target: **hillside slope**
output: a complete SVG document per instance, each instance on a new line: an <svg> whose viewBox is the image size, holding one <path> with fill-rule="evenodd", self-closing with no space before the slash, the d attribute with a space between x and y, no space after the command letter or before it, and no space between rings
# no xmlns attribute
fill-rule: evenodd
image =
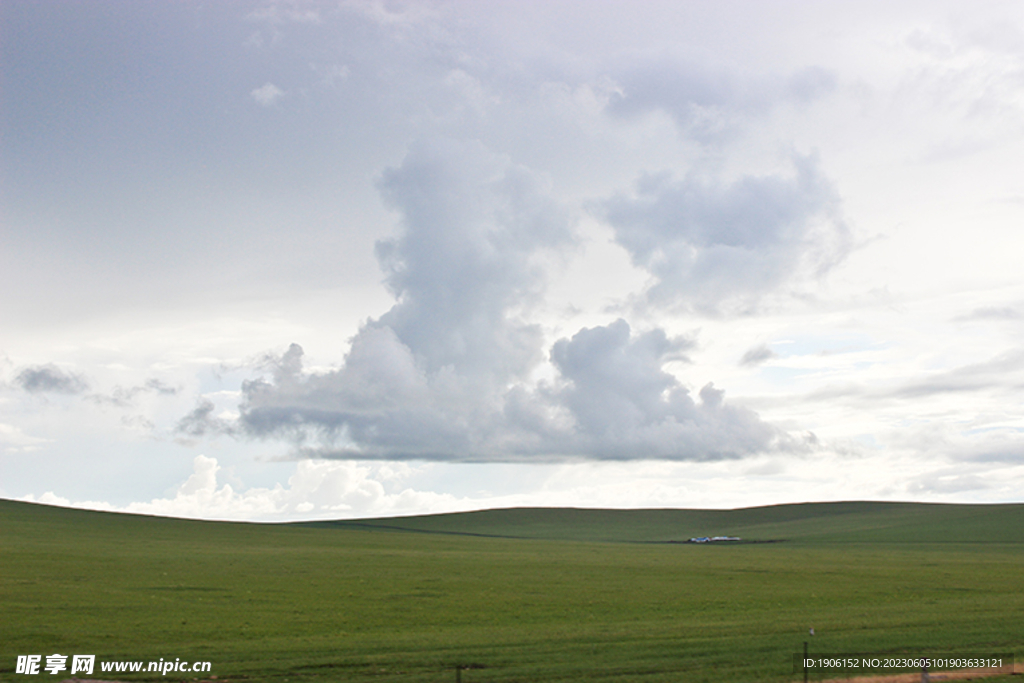
<svg viewBox="0 0 1024 683"><path fill-rule="evenodd" d="M794 504L726 510L655 509L627 510L560 508L517 508L406 517L302 523L306 526L375 530L389 530L517 538L625 542L677 542L700 536L737 536L749 541L912 543L1018 543L1024 541L1024 504L972 505L871 502L839 502Z"/></svg>
<svg viewBox="0 0 1024 683"><path fill-rule="evenodd" d="M26 653L90 653L98 663L168 658L212 662L217 679L262 683L362 681L378 683L432 683L453 678L458 665L469 683L536 681L575 683L666 683L693 682L780 683L795 680L792 660L812 626L814 653L1012 653L1021 658L1024 561L1023 506L960 506L863 503L782 506L728 511L519 509L393 519L303 524L223 523L88 511L0 500L0 681L16 681L16 657ZM664 543L717 532L779 542L703 546ZM157 680L148 675L118 676L116 680Z"/></svg>

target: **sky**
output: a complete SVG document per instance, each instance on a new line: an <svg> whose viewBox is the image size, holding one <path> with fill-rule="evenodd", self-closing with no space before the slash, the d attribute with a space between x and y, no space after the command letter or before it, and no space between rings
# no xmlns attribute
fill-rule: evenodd
<svg viewBox="0 0 1024 683"><path fill-rule="evenodd" d="M262 521L389 516L518 506L729 508L814 501L879 500L967 503L1024 502L1024 7L1019 2L647 1L635 5L609 0L104 2L5 0L0 5L0 498L171 516Z"/></svg>

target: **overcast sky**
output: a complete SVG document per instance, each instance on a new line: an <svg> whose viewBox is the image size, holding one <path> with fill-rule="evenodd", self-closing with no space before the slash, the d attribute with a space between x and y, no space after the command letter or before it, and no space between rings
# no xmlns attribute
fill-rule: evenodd
<svg viewBox="0 0 1024 683"><path fill-rule="evenodd" d="M0 16L0 498L213 519L278 520L361 517L514 506L728 507L850 499L962 502L1024 502L1024 6L1017 2L568 1L103 2L4 0Z"/></svg>

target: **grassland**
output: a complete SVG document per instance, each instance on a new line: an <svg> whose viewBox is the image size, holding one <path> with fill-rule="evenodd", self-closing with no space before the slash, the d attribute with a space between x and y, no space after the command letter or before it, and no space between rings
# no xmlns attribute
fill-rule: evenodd
<svg viewBox="0 0 1024 683"><path fill-rule="evenodd" d="M101 660L209 659L220 681L453 681L459 665L463 681L791 681L796 679L791 658L808 639L813 652L1010 652L1024 660L1024 505L960 506L861 503L786 506L732 511L649 510L645 511L511 510L398 519L289 525L214 523L99 513L0 501L0 680L60 680L57 676L14 674L16 654L93 653ZM672 542L707 534L737 535L756 543L702 546ZM119 674L118 680L142 680L148 676Z"/></svg>

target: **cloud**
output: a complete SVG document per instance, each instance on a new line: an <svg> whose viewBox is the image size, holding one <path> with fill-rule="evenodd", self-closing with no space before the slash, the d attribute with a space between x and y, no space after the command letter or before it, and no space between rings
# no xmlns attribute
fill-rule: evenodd
<svg viewBox="0 0 1024 683"><path fill-rule="evenodd" d="M947 494L981 490L991 488L989 484L976 474L957 471L944 470L926 474L915 478L907 484L907 491L914 494Z"/></svg>
<svg viewBox="0 0 1024 683"><path fill-rule="evenodd" d="M851 247L850 236L839 215L837 191L820 172L813 158L793 157L793 174L749 175L728 183L702 178L696 172L678 180L668 173L641 176L631 195L621 193L600 204L599 211L615 231L615 240L627 250L634 264L647 270L657 279L647 292L647 300L658 305L689 304L706 311L716 311L728 303L751 306L764 294L801 276L820 276L844 259Z"/></svg>
<svg viewBox="0 0 1024 683"><path fill-rule="evenodd" d="M664 111L671 116L678 127L688 137L703 142L712 142L732 132L743 119L766 114L777 105L784 103L807 104L835 88L836 78L832 72L819 67L806 67L787 76L752 77L739 75L728 69L670 58L646 60L621 71L616 79L619 87L609 103L608 112L620 117L628 117L656 110Z"/></svg>
<svg viewBox="0 0 1024 683"><path fill-rule="evenodd" d="M32 366L24 369L15 377L15 383L19 384L25 391L32 393L53 393L76 394L82 393L88 389L88 383L83 377L77 374L63 371L54 364Z"/></svg>
<svg viewBox="0 0 1024 683"><path fill-rule="evenodd" d="M304 461L298 463L286 486L279 484L272 488L254 487L239 491L229 484L218 484L221 467L215 458L199 455L193 460L193 472L174 492L173 496L117 506L101 501L73 501L49 491L38 497L31 495L21 498L27 501L62 506L184 518L235 520L329 519L407 514L433 509L448 511L470 509L472 505L450 495L418 491L408 488L388 492L384 483L399 484L404 474L399 466L386 465L370 466L349 462Z"/></svg>
<svg viewBox="0 0 1024 683"><path fill-rule="evenodd" d="M662 366L669 360L688 360L683 353L694 345L692 341L678 338L670 339L660 328L634 337L626 320L619 319L608 326L582 329L571 338L557 341L551 351L552 361L568 384L562 395L564 402L571 410L583 432L600 437L629 430L664 419L668 415L684 420L692 416L693 403L674 377L663 370Z"/></svg>
<svg viewBox="0 0 1024 683"><path fill-rule="evenodd" d="M1024 442L1020 437L1021 429L1017 429L1011 434L1002 434L983 440L979 443L961 447L955 451L956 456L964 460L982 463L1015 463L1024 464Z"/></svg>
<svg viewBox="0 0 1024 683"><path fill-rule="evenodd" d="M723 403L722 392L707 384L695 402L675 377L664 369L667 363L684 362L693 342L657 328L634 335L626 320L584 330L545 349L544 331L525 316L542 297L546 280L539 256L575 248L576 239L564 210L551 199L545 179L476 143L439 139L416 144L399 167L387 170L378 182L383 198L402 217L396 235L377 244L377 255L396 304L381 317L367 321L354 338L341 368L323 373L304 370L304 350L297 344L266 360L261 377L244 382L237 423L214 416L211 402L203 401L177 424L179 433L194 437L218 433L292 442L294 457L403 460L414 459L488 462L658 458L704 460L793 447L782 432L762 422L753 412ZM538 382L532 373L546 361L555 378Z"/></svg>
<svg viewBox="0 0 1024 683"><path fill-rule="evenodd" d="M304 373L301 366L302 348L294 344L278 360L271 377L244 383L240 428L249 437L291 439L298 457L354 459L411 459L489 462L542 462L605 459L715 460L776 451L805 451L809 445L760 420L753 411L724 403L724 392L707 383L694 401L675 377L664 370L665 363L684 361L692 340L670 337L658 328L635 336L623 319L606 326L585 329L552 345L550 358L559 373L557 383L531 387L522 382L500 390L472 375L460 375L448 365L433 373L426 371L389 327L366 327L356 338L342 370L328 373ZM199 424L192 433L198 435L207 430L213 404L201 406L180 424L184 430ZM219 425L213 428L229 432L234 427Z"/></svg>
<svg viewBox="0 0 1024 683"><path fill-rule="evenodd" d="M746 351L740 360L739 365L744 366L756 366L768 361L779 357L777 353L764 344L761 344Z"/></svg>
<svg viewBox="0 0 1024 683"><path fill-rule="evenodd" d="M251 91L250 94L253 100L265 107L272 106L281 98L285 95L285 92L270 82L267 82L262 86Z"/></svg>
<svg viewBox="0 0 1024 683"><path fill-rule="evenodd" d="M42 445L52 440L48 439L30 436L24 433L19 427L3 423L0 423L0 447L9 452L27 452L38 450Z"/></svg>
<svg viewBox="0 0 1024 683"><path fill-rule="evenodd" d="M399 168L386 171L379 185L386 202L404 215L400 235L377 243L377 255L386 273L386 284L400 302L378 321L394 331L431 373L449 364L463 372L492 374L498 380L521 375L539 360L540 329L523 321L516 313L539 299L544 285L543 270L535 259L540 253L573 245L574 237L566 214L551 197L548 180L485 149L482 144L442 139L416 145Z"/></svg>
<svg viewBox="0 0 1024 683"><path fill-rule="evenodd" d="M1010 307L1001 307L993 306L975 308L971 312L955 317L953 320L957 322L967 322L977 320L1016 320L1022 318L1021 314L1016 308Z"/></svg>
<svg viewBox="0 0 1024 683"><path fill-rule="evenodd" d="M980 416L981 419L952 421L937 425L926 424L913 431L906 430L897 437L889 438L893 442L906 445L921 453L944 457L947 461L955 463L960 473L969 472L974 464L994 465L998 463L1024 466L1024 428L1014 420L994 419L990 416ZM1002 481L998 477L991 481Z"/></svg>
<svg viewBox="0 0 1024 683"><path fill-rule="evenodd" d="M773 450L784 437L780 431L761 421L753 411L724 404L724 393L709 383L700 390L698 404L674 376L664 371L663 366L670 361L687 360L683 352L693 345L689 340L669 337L660 329L633 336L627 322L621 319L607 326L583 329L571 338L558 341L552 349L552 360L566 384L558 393L558 399L573 415L573 449L585 456L616 459L657 458L681 460L709 460L735 457Z"/></svg>
<svg viewBox="0 0 1024 683"><path fill-rule="evenodd" d="M399 167L386 170L378 184L383 197L402 217L397 234L375 246L387 286L398 301L388 312L360 329L340 370L313 376L301 373L303 350L296 344L281 356L272 370L272 381L256 380L244 384L241 424L246 433L258 436L286 433L298 444L315 441L331 443L335 457L394 458L488 458L495 446L486 439L489 425L501 411L502 394L510 384L524 379L544 358L542 328L525 320L524 314L541 298L546 280L538 256L574 246L575 238L565 211L551 199L547 180L476 143L439 139L417 143Z"/></svg>
<svg viewBox="0 0 1024 683"><path fill-rule="evenodd" d="M178 421L175 427L175 433L182 436L195 438L209 435L230 434L235 431L234 423L214 415L215 406L213 402L205 398L201 398L194 409Z"/></svg>
<svg viewBox="0 0 1024 683"><path fill-rule="evenodd" d="M917 401L948 395L976 393L1017 393L1024 387L1024 350L1014 349L999 354L985 361L963 365L951 369L924 374L883 383L868 384L851 382L826 386L799 397L797 401L810 404L818 404L823 401L842 400L864 407L876 407L885 402L900 402L909 399Z"/></svg>
<svg viewBox="0 0 1024 683"><path fill-rule="evenodd" d="M938 394L968 392L1002 387L1014 389L1018 389L1024 386L1024 379L1020 376L1024 366L1024 350L1011 350L986 361L962 366L947 371L934 373L922 379L906 383L892 391L890 395L899 398L916 398Z"/></svg>
<svg viewBox="0 0 1024 683"><path fill-rule="evenodd" d="M155 378L150 378L141 385L134 386L127 389L120 386L116 386L110 396L95 394L88 397L92 401L99 404L107 404L119 407L127 407L133 405L139 395L148 393L163 396L172 396L178 394L178 389L170 386Z"/></svg>
<svg viewBox="0 0 1024 683"><path fill-rule="evenodd" d="M958 127L946 129L946 144L961 148L961 157L972 147L983 148L1002 139L1007 124L1014 125L1020 115L1022 106L1018 93L1024 70L1024 57L1019 46L1020 29L1011 22L1002 21L971 29L967 25L919 27L907 33L903 42L915 59L915 77L904 82L897 96L916 99L934 111L954 114ZM979 121L984 121L988 129L981 138L977 137Z"/></svg>

